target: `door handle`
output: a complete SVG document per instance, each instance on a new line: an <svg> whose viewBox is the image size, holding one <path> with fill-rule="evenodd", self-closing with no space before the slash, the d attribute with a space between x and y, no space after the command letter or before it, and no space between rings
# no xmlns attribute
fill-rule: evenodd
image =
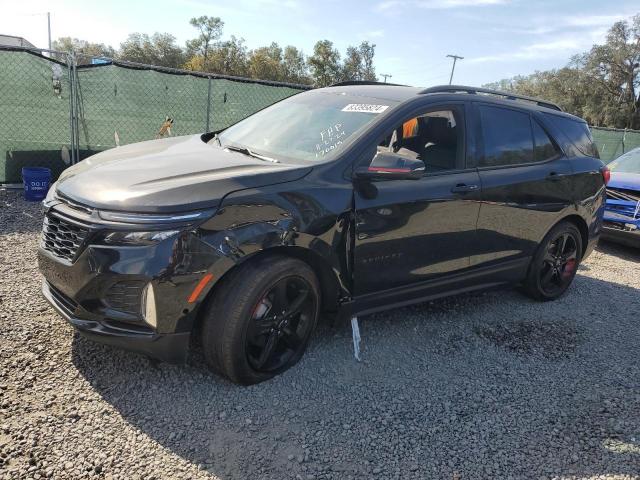
<svg viewBox="0 0 640 480"><path fill-rule="evenodd" d="M551 172L547 175L546 179L550 181L558 181L563 180L561 179L567 175L564 174L560 174L556 172Z"/></svg>
<svg viewBox="0 0 640 480"><path fill-rule="evenodd" d="M475 184L463 184L461 183L451 188L451 192L454 193L467 193L475 191L479 189L479 186Z"/></svg>

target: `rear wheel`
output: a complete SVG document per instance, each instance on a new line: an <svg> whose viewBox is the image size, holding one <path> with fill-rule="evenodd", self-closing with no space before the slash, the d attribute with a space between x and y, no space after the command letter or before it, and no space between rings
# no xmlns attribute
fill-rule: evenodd
<svg viewBox="0 0 640 480"><path fill-rule="evenodd" d="M229 277L214 295L205 317L202 333L203 350L208 363L213 369L236 383L253 384L269 379L293 366L302 356L317 322L320 303L320 288L315 274L307 264L296 259L278 256L264 258L241 267Z"/></svg>
<svg viewBox="0 0 640 480"><path fill-rule="evenodd" d="M579 229L571 222L561 222L550 231L540 245L537 252L532 261L527 278L524 284L524 289L527 294L535 299L544 301L553 300L564 294L572 282L575 276L582 257L582 239Z"/></svg>

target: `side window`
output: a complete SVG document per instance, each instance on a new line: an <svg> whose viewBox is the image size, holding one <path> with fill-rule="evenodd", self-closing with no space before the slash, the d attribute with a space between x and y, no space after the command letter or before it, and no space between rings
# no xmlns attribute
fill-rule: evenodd
<svg viewBox="0 0 640 480"><path fill-rule="evenodd" d="M513 110L489 106L479 106L480 116L484 146L484 154L479 166L504 166L532 162L534 157L533 152L534 148L529 114Z"/></svg>
<svg viewBox="0 0 640 480"><path fill-rule="evenodd" d="M593 141L590 130L586 122L576 119L576 120L558 115L545 113L546 118L549 118L554 126L563 133L568 141L561 141L565 153L580 156L584 155L599 158L598 150Z"/></svg>
<svg viewBox="0 0 640 480"><path fill-rule="evenodd" d="M392 132L378 145L378 151L390 151L409 158L422 160L425 164L425 173L436 173L456 169L463 157L463 123L462 113L456 109L443 109L426 113L420 116L408 119L400 125L396 126Z"/></svg>
<svg viewBox="0 0 640 480"><path fill-rule="evenodd" d="M535 119L531 118L532 128L533 128L534 146L534 161L538 162L552 159L559 154L554 144L545 131Z"/></svg>

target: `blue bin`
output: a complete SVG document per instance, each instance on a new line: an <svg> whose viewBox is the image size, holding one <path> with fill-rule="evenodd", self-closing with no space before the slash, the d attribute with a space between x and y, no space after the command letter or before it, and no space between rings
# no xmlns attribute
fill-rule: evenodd
<svg viewBox="0 0 640 480"><path fill-rule="evenodd" d="M51 180L51 170L43 167L26 167L22 169L25 198L28 201L40 201L45 198L49 188Z"/></svg>

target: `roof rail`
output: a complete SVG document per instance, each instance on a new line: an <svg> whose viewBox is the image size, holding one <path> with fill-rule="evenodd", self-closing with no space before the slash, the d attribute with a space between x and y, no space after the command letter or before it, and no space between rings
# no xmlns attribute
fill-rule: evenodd
<svg viewBox="0 0 640 480"><path fill-rule="evenodd" d="M375 81L359 80L348 80L346 81L342 81L338 82L328 85L330 87L342 86L367 85L392 86L407 86L405 85L391 83Z"/></svg>
<svg viewBox="0 0 640 480"><path fill-rule="evenodd" d="M470 94L486 94L498 96L511 100L522 100L532 102L540 106L560 111L563 111L561 107L555 103L535 98L508 92L484 88L454 85L442 85L440 86L430 87L419 92L419 94L450 93L464 92Z"/></svg>

